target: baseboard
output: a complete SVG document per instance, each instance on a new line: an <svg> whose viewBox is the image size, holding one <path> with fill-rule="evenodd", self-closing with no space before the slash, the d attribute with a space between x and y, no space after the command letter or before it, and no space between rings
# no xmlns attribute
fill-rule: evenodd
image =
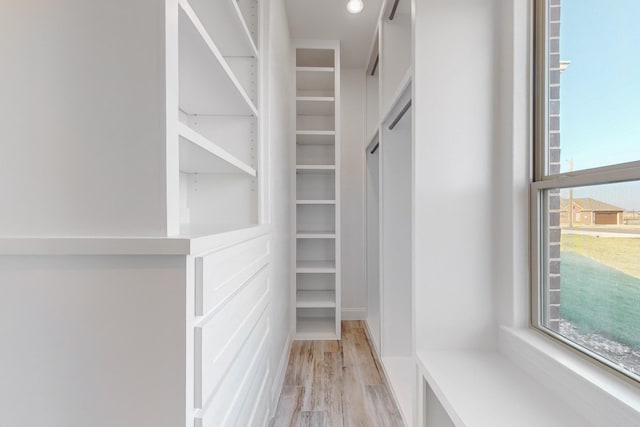
<svg viewBox="0 0 640 427"><path fill-rule="evenodd" d="M379 349L377 344L372 338L372 332L370 328L368 320L365 319L363 322L365 327L365 333L370 344L377 358L380 359L381 357L380 349Z"/></svg>
<svg viewBox="0 0 640 427"><path fill-rule="evenodd" d="M289 359L293 337L291 333L289 333L280 360L273 382L271 393L272 398L269 425L272 425L281 392L284 382Z"/></svg>
<svg viewBox="0 0 640 427"><path fill-rule="evenodd" d="M367 312L366 308L342 308L341 313L341 320L365 320Z"/></svg>

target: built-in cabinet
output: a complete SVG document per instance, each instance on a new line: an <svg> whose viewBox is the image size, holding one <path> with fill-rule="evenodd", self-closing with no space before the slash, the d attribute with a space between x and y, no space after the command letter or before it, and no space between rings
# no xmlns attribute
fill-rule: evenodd
<svg viewBox="0 0 640 427"><path fill-rule="evenodd" d="M271 233L264 219L264 164L262 108L263 16L271 16L258 0L183 0L133 3L116 0L98 6L56 1L42 6L42 16L60 17L49 35L59 54L51 65L51 76L41 91L28 92L36 80L26 74L42 54L45 37L34 37L31 60L25 55L11 63L27 77L12 82L24 91L25 99L3 114L11 124L40 104L62 117L73 99L83 99L74 109L102 111L91 120L60 120L41 123L42 131L51 134L45 145L60 147L64 156L49 157L50 169L35 167L28 178L41 184L62 177L68 182L31 193L34 200L51 200L51 216L16 199L11 208L33 222L23 234L13 219L6 217L11 232L0 230L1 324L14 326L3 330L4 351L3 390L0 406L0 425L101 426L129 425L178 426L266 425L272 412L274 383L272 337ZM336 164L307 152L312 159L300 165L300 200L337 200L334 185L317 179L318 174L335 173ZM324 237L336 234L336 227L317 221L300 231L309 246L299 246L304 259L336 260ZM12 27L15 32L39 32L40 24L28 1L0 11L24 17ZM310 112L324 118L325 94L303 93L299 103ZM24 132L17 140L21 150L39 153L43 142ZM330 300L328 292L311 293L299 302L315 308ZM72 45L79 50L80 41L92 47L90 54L66 54ZM95 205L114 213L110 216L99 211L85 219L77 213L90 213ZM63 95L49 97L42 91L63 86ZM73 222L54 214L60 204ZM6 189L7 201L17 197L17 191ZM131 93L141 103L129 106L127 100ZM336 130L311 123L307 129ZM93 171L82 172L86 164L96 164Z"/></svg>
<svg viewBox="0 0 640 427"><path fill-rule="evenodd" d="M413 401L416 372L414 358L412 272L413 265L412 246L413 221L412 206L413 191L412 176L413 167L412 68L411 2L401 0L397 2L387 2L380 19L372 44L369 64L366 70L366 117L368 141L365 150L367 168L366 185L367 279L368 308L366 322L368 334L378 355L404 419L408 426L413 426Z"/></svg>
<svg viewBox="0 0 640 427"><path fill-rule="evenodd" d="M296 339L339 339L341 335L340 318L341 295L340 278L340 111L340 55L339 42L297 41L294 46L292 56L295 71L294 90L294 142L295 146L292 185L295 196L293 203L293 253L295 270L292 275L292 300L296 304L292 314Z"/></svg>
<svg viewBox="0 0 640 427"><path fill-rule="evenodd" d="M242 226L259 223L258 195L259 101L258 1L254 0L231 1L179 0L178 21L178 105L177 118L179 178L178 199L170 193L176 182L168 183L168 211L174 210L174 204L179 207L179 227L169 223L168 230L206 229L210 226ZM174 143L168 141L169 153ZM168 180L175 180L178 176L168 176ZM169 216L170 221L175 221L175 216Z"/></svg>

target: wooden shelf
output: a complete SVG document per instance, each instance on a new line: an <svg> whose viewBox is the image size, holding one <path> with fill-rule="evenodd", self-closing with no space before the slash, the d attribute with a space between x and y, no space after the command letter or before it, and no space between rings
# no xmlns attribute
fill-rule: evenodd
<svg viewBox="0 0 640 427"><path fill-rule="evenodd" d="M335 232L314 232L298 231L296 234L296 238L299 239L328 239L335 238L336 236Z"/></svg>
<svg viewBox="0 0 640 427"><path fill-rule="evenodd" d="M197 15L208 33L212 37L223 56L242 57L258 57L258 51L248 26L240 9L236 0L188 0Z"/></svg>
<svg viewBox="0 0 640 427"><path fill-rule="evenodd" d="M188 114L211 115L233 115L258 116L258 111L214 42L187 1L180 0L179 23L179 87L180 97L179 102L180 108Z"/></svg>
<svg viewBox="0 0 640 427"><path fill-rule="evenodd" d="M317 96L296 96L296 114L306 116L335 116L335 97Z"/></svg>
<svg viewBox="0 0 640 427"><path fill-rule="evenodd" d="M296 131L296 143L299 145L335 145L335 131Z"/></svg>
<svg viewBox="0 0 640 427"><path fill-rule="evenodd" d="M296 266L296 273L336 273L335 261L297 261Z"/></svg>
<svg viewBox="0 0 640 427"><path fill-rule="evenodd" d="M178 123L178 133L180 138L179 153L180 171L188 173L244 173L256 178L256 170L229 153L214 143L182 123Z"/></svg>
<svg viewBox="0 0 640 427"><path fill-rule="evenodd" d="M302 291L300 290L296 292L296 308L332 308L336 307L336 300L335 291Z"/></svg>
<svg viewBox="0 0 640 427"><path fill-rule="evenodd" d="M320 318L307 318L297 317L296 334L297 338L302 339L336 339L336 322L334 317Z"/></svg>
<svg viewBox="0 0 640 427"><path fill-rule="evenodd" d="M335 205L337 201L333 200L296 200L296 204L301 205Z"/></svg>

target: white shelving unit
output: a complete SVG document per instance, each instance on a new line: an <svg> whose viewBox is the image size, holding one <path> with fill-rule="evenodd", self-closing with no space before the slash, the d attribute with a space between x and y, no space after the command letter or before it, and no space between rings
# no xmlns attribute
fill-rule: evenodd
<svg viewBox="0 0 640 427"><path fill-rule="evenodd" d="M339 47L338 42L299 42L294 46L295 90L295 175L291 178L296 197L294 211L295 222L294 227L295 280L292 287L292 297L295 302L293 317L297 339L340 339L340 196L339 149L340 145L339 118L340 89Z"/></svg>
<svg viewBox="0 0 640 427"><path fill-rule="evenodd" d="M412 76L411 1L400 0L396 2L388 2L381 16L371 46L370 58L365 77L367 98L366 102L367 210L367 266L368 298L367 329L406 424L412 426L413 377L416 368L413 362L412 285L412 179Z"/></svg>
<svg viewBox="0 0 640 427"><path fill-rule="evenodd" d="M258 69L259 47L257 43L257 3L253 0L238 2L234 0L207 1L203 0L179 0L178 23L178 71L179 93L177 118L179 179L178 192L179 230L217 228L221 225L234 228L255 225L259 222L258 189L259 167L257 159L259 126L258 117Z"/></svg>

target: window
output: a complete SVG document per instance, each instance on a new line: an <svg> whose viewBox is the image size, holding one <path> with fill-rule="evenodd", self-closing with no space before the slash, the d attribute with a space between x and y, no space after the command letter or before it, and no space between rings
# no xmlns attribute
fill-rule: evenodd
<svg viewBox="0 0 640 427"><path fill-rule="evenodd" d="M640 2L636 0L618 0L611 2L588 0L538 0L536 4L535 119L535 174L531 189L533 276L532 324L558 340L635 379L640 381L640 215L640 107Z"/></svg>

